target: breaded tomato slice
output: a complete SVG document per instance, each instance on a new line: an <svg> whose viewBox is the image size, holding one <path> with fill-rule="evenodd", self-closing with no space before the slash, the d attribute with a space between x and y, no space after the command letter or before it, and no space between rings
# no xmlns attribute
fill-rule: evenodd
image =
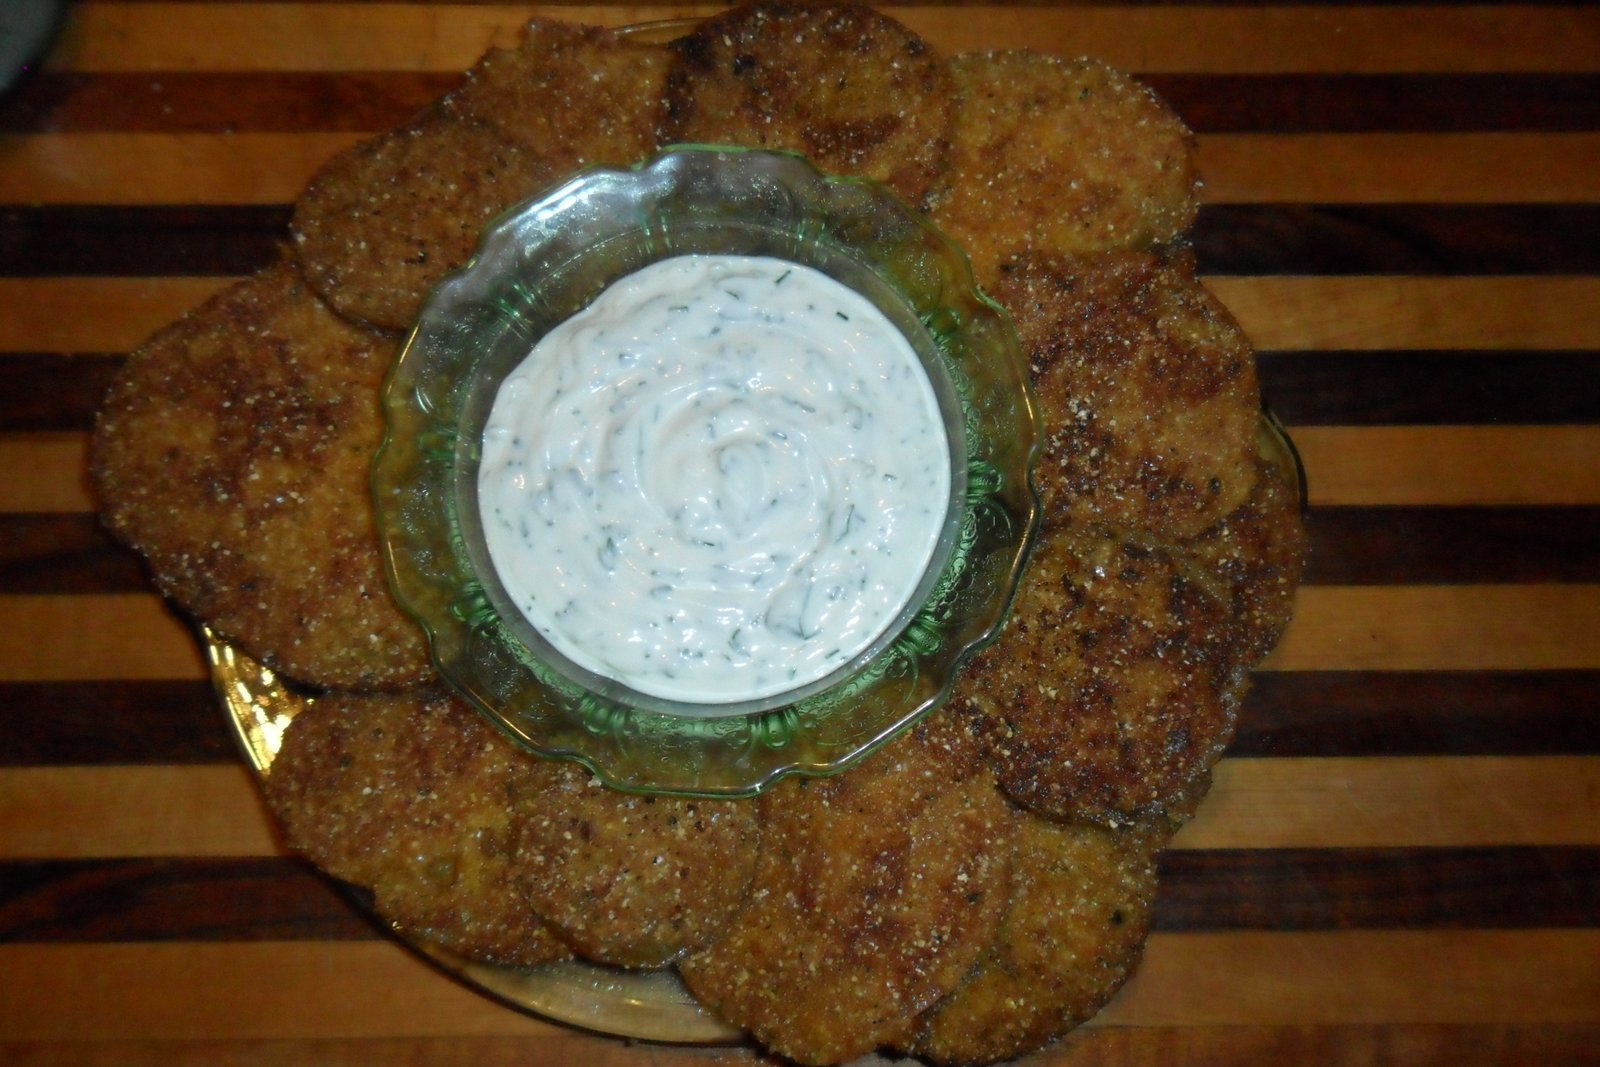
<svg viewBox="0 0 1600 1067"><path fill-rule="evenodd" d="M672 45L677 57L669 71L661 141L729 144L803 153L823 171L868 177L886 183L908 201L918 204L941 176L955 107L953 87L943 62L921 38L896 21L860 4L778 4L743 5L706 21Z"/></svg>
<svg viewBox="0 0 1600 1067"><path fill-rule="evenodd" d="M1123 249L1141 249L1174 240L1194 222L1198 199L1192 134L1151 90L1111 67L1088 58L1070 61L1043 54L1016 51L959 55L948 61L959 95L948 174L934 201L933 219L968 250L981 285L991 285L997 265L1014 252L1030 251L1074 254Z"/></svg>
<svg viewBox="0 0 1600 1067"><path fill-rule="evenodd" d="M763 838L749 904L721 940L679 964L685 981L698 999L781 1055L807 1064L840 1063L908 1034L915 1017L956 986L994 935L1006 894L1005 876L1015 815L978 759L972 740L956 720L940 714L843 774L828 779L785 781L758 799Z"/></svg>
<svg viewBox="0 0 1600 1067"><path fill-rule="evenodd" d="M391 599L386 585L368 484L370 461L382 435L378 392L393 355L394 338L352 325L333 313L285 261L223 292L151 338L127 359L102 409L92 448L92 469L104 519L116 534L146 555L160 590L272 668L306 683L341 688L389 688L418 683L432 676L421 632Z"/></svg>

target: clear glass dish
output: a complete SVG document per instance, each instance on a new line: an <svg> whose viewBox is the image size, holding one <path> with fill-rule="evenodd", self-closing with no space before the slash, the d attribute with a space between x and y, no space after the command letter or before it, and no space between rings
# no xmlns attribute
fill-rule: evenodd
<svg viewBox="0 0 1600 1067"><path fill-rule="evenodd" d="M388 431L373 468L377 518L397 599L427 632L438 672L519 743L542 755L579 761L612 787L635 791L713 795L749 795L788 773L823 774L846 767L942 701L964 657L996 634L1017 583L1038 513L1028 474L1039 434L1024 362L1007 314L977 290L963 254L916 212L874 182L825 176L795 154L685 145L629 169L593 168L503 215L486 230L473 260L434 289L398 359L383 398ZM650 697L583 670L551 647L510 602L487 555L476 499L481 432L500 382L544 333L582 308L610 283L660 259L694 253L772 256L811 266L864 295L910 339L938 394L952 448L952 489L945 529L918 592L891 626L850 664L817 682L769 701L706 707Z"/></svg>

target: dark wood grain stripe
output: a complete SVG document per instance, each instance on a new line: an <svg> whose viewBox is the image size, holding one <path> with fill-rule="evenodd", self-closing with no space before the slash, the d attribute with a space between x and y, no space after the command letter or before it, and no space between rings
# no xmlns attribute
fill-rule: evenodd
<svg viewBox="0 0 1600 1067"><path fill-rule="evenodd" d="M338 131L375 132L397 127L460 81L459 72L283 72L219 73L208 72L116 73L82 73L45 71L21 85L0 107L0 132L265 132Z"/></svg>
<svg viewBox="0 0 1600 1067"><path fill-rule="evenodd" d="M1504 756L1600 755L1600 718L1593 714L1593 694L1600 689L1600 671L1498 672L1265 672L1257 674L1245 699L1230 757ZM0 684L0 767L82 766L228 763L237 759L236 749L209 683L199 680L13 683ZM120 725L115 734L107 734L107 723Z"/></svg>
<svg viewBox="0 0 1600 1067"><path fill-rule="evenodd" d="M19 353L0 355L0 432L17 433L89 429L116 373L125 360L121 354L85 353L81 354Z"/></svg>
<svg viewBox="0 0 1600 1067"><path fill-rule="evenodd" d="M299 861L278 857L255 858L151 859L16 862L0 865L0 944L15 942L361 940L382 936L377 926L353 905L346 893Z"/></svg>
<svg viewBox="0 0 1600 1067"><path fill-rule="evenodd" d="M152 587L151 577L136 554L116 541L93 514L74 513L66 514L0 514L0 594L39 594L131 592L145 591Z"/></svg>
<svg viewBox="0 0 1600 1067"><path fill-rule="evenodd" d="M1508 847L1502 848L1378 849L1171 850L1162 855L1154 928L1164 932L1245 930L1582 928L1600 925L1600 849L1577 847ZM0 865L0 943L60 943L194 941L364 940L384 936L380 925L361 909L353 892L335 885L298 860L285 857L15 861Z"/></svg>
<svg viewBox="0 0 1600 1067"><path fill-rule="evenodd" d="M0 107L0 132L209 132L378 131L398 126L455 85L460 75L449 72L250 72L85 73L46 71L20 85ZM1577 74L1286 74L1248 75L1151 73L1142 76L1198 133L1289 132L1469 132L1517 129L1532 132L1566 132L1600 128L1600 76Z"/></svg>
<svg viewBox="0 0 1600 1067"><path fill-rule="evenodd" d="M1257 354L1262 395L1284 423L1297 426L1357 426L1491 424L1582 424L1600 422L1600 353L1589 351L1559 352L1495 352L1386 351L1330 353L1266 351Z"/></svg>
<svg viewBox="0 0 1600 1067"><path fill-rule="evenodd" d="M1600 274L1600 204L1468 205L1255 205L1209 204L1202 207L1192 235L1202 273L1236 275L1430 274L1435 275ZM0 277L246 275L268 262L287 235L291 209L285 205L149 206L54 205L31 207L0 207Z"/></svg>
<svg viewBox="0 0 1600 1067"><path fill-rule="evenodd" d="M238 750L209 681L154 681L110 680L62 683L12 683L0 684L0 766L37 767L56 765L167 764L225 763L238 760Z"/></svg>
<svg viewBox="0 0 1600 1067"><path fill-rule="evenodd" d="M0 277L87 276L147 276L245 275L268 263L287 236L291 210L288 205L125 206L72 206L0 207Z"/></svg>
<svg viewBox="0 0 1600 1067"><path fill-rule="evenodd" d="M1593 713L1594 692L1600 691L1600 671L1367 672L1259 672L1253 677L1228 754L1239 757L1571 755L1600 753L1600 717Z"/></svg>
<svg viewBox="0 0 1600 1067"><path fill-rule="evenodd" d="M1308 520L1310 543L1305 581L1315 585L1535 583L1540 582L1600 582L1600 554L1594 550L1596 531L1600 529L1600 508L1574 506L1512 508L1332 507L1313 509ZM0 594L95 594L137 592L150 588L150 577L133 552L117 542L91 513L0 514Z"/></svg>
<svg viewBox="0 0 1600 1067"><path fill-rule="evenodd" d="M1191 233L1202 273L1245 275L1270 274L1325 275L1356 274L1590 274L1600 272L1600 205L1295 205L1211 204L1203 206Z"/></svg>
<svg viewBox="0 0 1600 1067"><path fill-rule="evenodd" d="M1600 508L1574 506L1541 508L1455 508L1359 507L1314 509L1307 520L1310 543L1305 579L1308 584L1332 585L1515 582L1600 582L1600 551L1595 551L1600 532Z"/></svg>
<svg viewBox="0 0 1600 1067"><path fill-rule="evenodd" d="M1600 848L1443 848L1439 849L1293 849L1209 851L1169 850L1160 857L1161 887L1155 910L1155 928L1164 931L1400 928L1431 929L1586 927L1600 924Z"/></svg>

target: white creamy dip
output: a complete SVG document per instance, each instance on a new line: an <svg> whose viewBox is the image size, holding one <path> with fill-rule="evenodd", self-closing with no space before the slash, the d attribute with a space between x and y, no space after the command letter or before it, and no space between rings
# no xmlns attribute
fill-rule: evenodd
<svg viewBox="0 0 1600 1067"><path fill-rule="evenodd" d="M499 388L484 434L478 494L489 554L507 593L536 629L572 662L644 693L685 702L727 703L775 695L824 677L864 650L898 617L923 577L946 518L951 488L950 449L935 392L910 342L870 301L815 269L772 258L694 254L658 262L612 284L588 307L547 334Z"/></svg>

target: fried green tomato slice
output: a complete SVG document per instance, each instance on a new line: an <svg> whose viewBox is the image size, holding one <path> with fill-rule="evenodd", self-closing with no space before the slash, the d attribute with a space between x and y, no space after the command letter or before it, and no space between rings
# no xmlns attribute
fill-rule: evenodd
<svg viewBox="0 0 1600 1067"><path fill-rule="evenodd" d="M759 833L753 801L633 796L606 788L588 772L566 763L544 762L538 768L536 786L524 799L516 877L533 905L585 958L631 967L656 967L710 943L725 928L744 903L755 868Z"/></svg>
<svg viewBox="0 0 1600 1067"><path fill-rule="evenodd" d="M517 48L491 50L469 71L463 84L447 96L443 105L448 112L486 123L538 154L557 176L591 164L629 165L653 150L670 54L664 46L640 44L613 30L537 18L527 24Z"/></svg>
<svg viewBox="0 0 1600 1067"><path fill-rule="evenodd" d="M885 183L911 203L919 203L942 173L954 111L954 91L943 62L921 38L899 23L860 4L775 4L744 5L708 20L671 46L677 56L668 73L661 141L742 145L799 152L827 172L865 176Z"/></svg>
<svg viewBox="0 0 1600 1067"><path fill-rule="evenodd" d="M393 354L393 338L353 326L327 309L288 263L278 263L215 297L151 338L130 356L108 394L93 439L91 466L104 520L115 533L146 556L161 591L275 670L316 686L393 689L431 677L422 634L389 597L367 483L371 457L380 439L379 388Z"/></svg>
<svg viewBox="0 0 1600 1067"><path fill-rule="evenodd" d="M1210 769L1233 732L1235 707L1230 695L1237 671L1228 643L1229 608L1190 578L1170 552L1097 531L1074 532L1058 528L1044 532L1034 552L1004 633L957 682L952 708L976 717L1003 789L1022 806L1053 817L1116 824L1136 813L1167 811Z"/></svg>
<svg viewBox="0 0 1600 1067"><path fill-rule="evenodd" d="M1010 254L1025 250L1073 254L1144 248L1175 239L1194 222L1198 198L1192 134L1151 90L1101 62L1016 51L955 56L948 62L959 96L947 177L934 201L934 221L967 249L981 284L988 287L999 263Z"/></svg>
<svg viewBox="0 0 1600 1067"><path fill-rule="evenodd" d="M848 772L832 778L788 780L758 799L763 837L749 903L720 941L679 963L686 984L700 1001L783 1056L808 1064L839 1063L908 1035L915 1017L956 986L994 935L1006 894L1006 874L1015 816L982 766L972 739L954 717L938 715Z"/></svg>
<svg viewBox="0 0 1600 1067"><path fill-rule="evenodd" d="M1200 285L1188 255L1121 252L1082 257L1020 256L1004 263L993 295L1013 314L1039 401L1045 437L1035 473L1047 523L1139 530L1155 542L1178 543L1198 536L1245 503L1255 481L1259 395L1253 348L1226 309Z"/></svg>
<svg viewBox="0 0 1600 1067"><path fill-rule="evenodd" d="M1051 1042L1104 1007L1137 966L1150 925L1157 885L1156 851L1163 835L1135 824L1117 828L1062 824L1029 815L1017 830L1009 901L996 939L961 986L922 1018L915 1037L902 1050L945 1067L967 1067L1015 1058Z"/></svg>
<svg viewBox="0 0 1600 1067"><path fill-rule="evenodd" d="M1198 538L1178 550L1196 580L1230 602L1235 656L1244 664L1255 664L1270 652L1291 620L1295 595L1303 572L1306 542L1295 473L1264 457L1258 464L1255 484L1246 502Z"/></svg>
<svg viewBox="0 0 1600 1067"><path fill-rule="evenodd" d="M291 230L304 273L318 292L344 316L380 327L401 330L412 323L427 292L440 278L469 259L483 226L496 214L539 190L559 174L543 154L513 140L493 125L436 108L408 126L358 144L337 155L319 170L295 206Z"/></svg>
<svg viewBox="0 0 1600 1067"><path fill-rule="evenodd" d="M376 912L408 933L442 945L473 959L508 965L528 966L569 957L571 952L531 907L516 878L519 800L532 792L536 766L475 713L441 690L396 694L342 694L320 698L291 722L265 780L265 794L281 821L288 844L334 876L373 891Z"/></svg>

